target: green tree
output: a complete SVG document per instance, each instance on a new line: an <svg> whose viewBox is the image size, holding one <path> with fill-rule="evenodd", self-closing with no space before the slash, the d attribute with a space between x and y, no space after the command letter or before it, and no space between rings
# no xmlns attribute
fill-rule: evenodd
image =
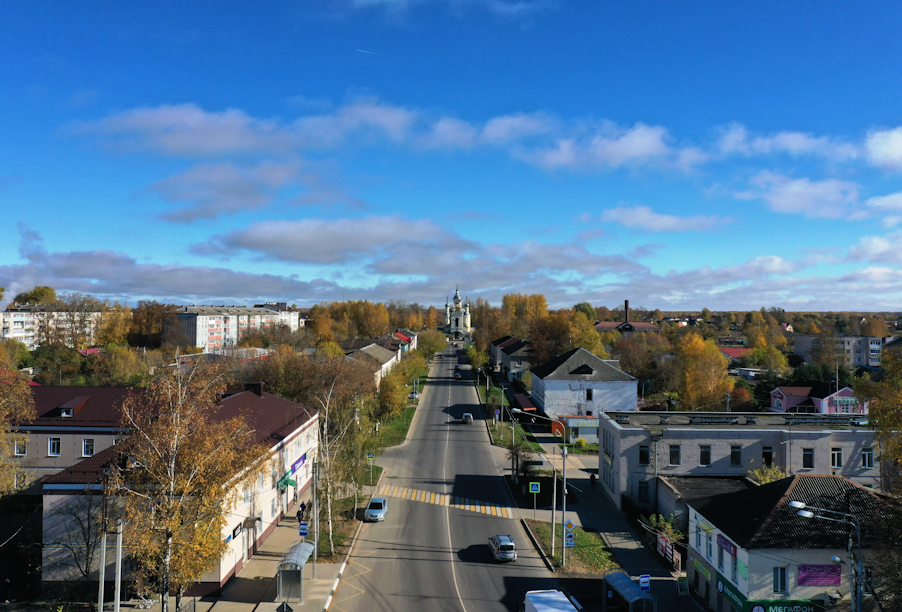
<svg viewBox="0 0 902 612"><path fill-rule="evenodd" d="M586 302L582 302L575 305L573 309L576 312L582 312L593 324L596 319L597 314L595 309L590 303Z"/></svg>
<svg viewBox="0 0 902 612"><path fill-rule="evenodd" d="M390 418L400 413L406 405L407 391L404 380L399 372L390 371L382 380L379 387L379 418Z"/></svg>
<svg viewBox="0 0 902 612"><path fill-rule="evenodd" d="M488 361L488 357L485 352L477 350L474 345L469 345L466 351L466 355L469 362L474 371L481 369Z"/></svg>
<svg viewBox="0 0 902 612"><path fill-rule="evenodd" d="M869 421L875 429L882 462L886 466L902 464L902 437L898 433L902 428L902 364L902 354L898 351L884 351L881 360L882 374L879 379L861 378L854 385L855 396L866 402L869 414ZM895 478L893 485L898 493L902 488L902 482Z"/></svg>
<svg viewBox="0 0 902 612"><path fill-rule="evenodd" d="M425 358L430 359L438 352L442 350L447 346L447 342L445 334L437 330L431 329L418 334L417 339L417 349Z"/></svg>
<svg viewBox="0 0 902 612"><path fill-rule="evenodd" d="M29 292L21 293L15 296L13 301L20 304L48 304L58 302L56 291L52 288L47 286L37 286Z"/></svg>
<svg viewBox="0 0 902 612"><path fill-rule="evenodd" d="M763 465L757 469L749 470L748 474L750 478L759 484L762 485L782 479L786 477L786 472L776 464L770 465Z"/></svg>
<svg viewBox="0 0 902 612"><path fill-rule="evenodd" d="M240 418L222 419L219 399L226 389L227 380L218 369L199 360L191 370L184 372L179 368L169 369L151 383L146 393L127 398L122 407L122 426L133 433L123 442L122 452L135 467L118 471L112 478L112 492L121 500L124 518L129 525L126 535L126 546L146 582L159 587L163 612L169 611L169 592L176 592L176 609L185 590L200 579L222 556L227 548L222 531L237 501L238 491L267 467L264 458L267 450L254 443L254 431Z"/></svg>
<svg viewBox="0 0 902 612"><path fill-rule="evenodd" d="M146 364L133 348L126 346L113 344L108 346L105 350L94 359L91 368L94 383L100 386L143 386L150 375Z"/></svg>

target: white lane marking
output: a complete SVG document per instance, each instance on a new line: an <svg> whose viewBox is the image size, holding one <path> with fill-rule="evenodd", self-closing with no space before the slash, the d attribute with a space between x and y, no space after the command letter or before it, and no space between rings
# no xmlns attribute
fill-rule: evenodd
<svg viewBox="0 0 902 612"><path fill-rule="evenodd" d="M446 510L446 523L449 547L448 548L451 561L452 576L456 592L463 612L467 612L467 609L463 601L456 574L454 555L452 550L452 545L450 525L450 506L445 506ZM446 467L448 452L450 428L446 426L446 441L444 451L442 480L447 483L446 474ZM449 387L449 406L451 405L450 398L451 392Z"/></svg>

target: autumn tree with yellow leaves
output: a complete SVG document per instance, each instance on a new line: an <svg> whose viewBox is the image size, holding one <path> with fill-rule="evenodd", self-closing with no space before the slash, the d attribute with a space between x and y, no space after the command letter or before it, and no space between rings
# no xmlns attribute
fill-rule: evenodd
<svg viewBox="0 0 902 612"><path fill-rule="evenodd" d="M17 373L15 349L10 343L0 343L0 495L6 495L16 490L23 483L22 477L21 463L13 459L15 443L24 443L25 437L19 432L18 424L35 418L34 400L27 380Z"/></svg>
<svg viewBox="0 0 902 612"><path fill-rule="evenodd" d="M256 478L259 471L266 469L265 448L256 444L253 430L240 418L221 419L220 398L228 382L218 369L199 360L190 370L172 369L152 381L145 393L133 394L122 405L122 427L133 433L122 443L120 467L111 477L111 492L120 500L125 521L129 526L125 533L127 549L145 582L162 595L163 612L169 612L169 592L176 593L176 609L185 590L216 565L228 547L221 534L244 484Z"/></svg>
<svg viewBox="0 0 902 612"><path fill-rule="evenodd" d="M684 410L710 410L714 411L722 409L725 396L732 390L734 382L727 374L728 360L712 340L704 340L699 334L689 333L684 336L676 351L678 359L677 368L677 384L681 405Z"/></svg>

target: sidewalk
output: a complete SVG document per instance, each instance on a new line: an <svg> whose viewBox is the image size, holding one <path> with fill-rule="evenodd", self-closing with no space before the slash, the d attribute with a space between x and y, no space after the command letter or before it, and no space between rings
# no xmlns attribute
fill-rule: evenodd
<svg viewBox="0 0 902 612"><path fill-rule="evenodd" d="M597 530L608 545L621 567L634 579L644 574L650 575L652 582L651 592L657 597L657 610L696 612L697 607L689 597L677 595L676 575L661 564L655 551L648 549L638 537L628 522L603 490L599 480L593 488L589 475L598 473L598 455L576 455L570 454L567 458L567 487L575 489L579 502L569 504L566 517L584 529ZM561 442L549 433L534 433L536 439L546 450L545 461L552 463L552 447ZM539 520L551 521L551 508L543 508L537 512ZM563 460L558 450L553 462L557 470L563 470ZM532 518L532 513L528 509L520 508L521 516ZM561 513L559 508L556 519L560 521Z"/></svg>

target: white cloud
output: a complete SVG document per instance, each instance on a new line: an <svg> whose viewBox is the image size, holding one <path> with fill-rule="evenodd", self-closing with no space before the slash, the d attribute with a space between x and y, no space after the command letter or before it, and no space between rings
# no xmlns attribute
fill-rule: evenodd
<svg viewBox="0 0 902 612"><path fill-rule="evenodd" d="M488 144L501 145L519 141L533 137L552 133L559 128L557 120L545 114L535 113L533 114L518 114L495 117L490 119L486 122L481 135L482 141Z"/></svg>
<svg viewBox="0 0 902 612"><path fill-rule="evenodd" d="M873 131L868 134L865 144L868 159L875 165L892 170L902 170L902 126L889 130Z"/></svg>
<svg viewBox="0 0 902 612"><path fill-rule="evenodd" d="M793 179L767 171L763 171L750 181L759 189L753 196L765 199L773 211L790 214L800 214L808 218L825 218L836 219L850 216L855 212L850 208L858 201L859 189L857 184L837 179L812 180L807 178Z"/></svg>
<svg viewBox="0 0 902 612"><path fill-rule="evenodd" d="M859 239L858 243L850 249L849 256L852 260L894 264L902 264L902 231L898 231L882 236L865 236Z"/></svg>
<svg viewBox="0 0 902 612"><path fill-rule="evenodd" d="M704 231L728 223L731 219L701 215L686 217L656 213L651 208L644 206L636 206L632 207L619 207L605 210L601 216L601 221L614 222L640 231L663 232Z"/></svg>
<svg viewBox="0 0 902 612"><path fill-rule="evenodd" d="M824 137L818 137L803 133L786 131L766 136L751 136L745 126L735 123L720 128L717 148L722 154L763 155L775 153L787 153L794 156L805 155L813 155L839 161L854 159L860 155L859 148L853 144Z"/></svg>

